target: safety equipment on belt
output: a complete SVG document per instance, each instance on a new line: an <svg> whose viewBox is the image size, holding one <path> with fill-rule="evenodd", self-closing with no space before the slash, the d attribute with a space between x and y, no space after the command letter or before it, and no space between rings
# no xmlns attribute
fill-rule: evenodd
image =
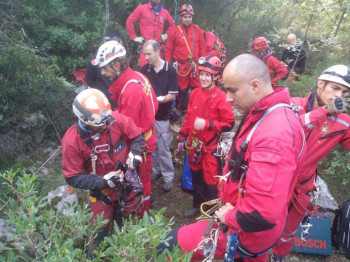
<svg viewBox="0 0 350 262"><path fill-rule="evenodd" d="M111 115L111 106L106 96L100 91L96 89L90 88L85 90L84 90L77 95L73 103L73 111L76 116L84 123L91 126L99 126L108 125L114 121L113 117Z"/></svg>
<svg viewBox="0 0 350 262"><path fill-rule="evenodd" d="M337 97L330 102L330 103L326 105L326 109L327 109L329 114L331 115L338 114L344 112L345 112L350 109L350 95L348 92L341 97Z"/></svg>
<svg viewBox="0 0 350 262"><path fill-rule="evenodd" d="M345 86L350 89L350 69L348 66L342 65L335 65L328 68L322 72L318 79L332 82L341 84Z"/></svg>
<svg viewBox="0 0 350 262"><path fill-rule="evenodd" d="M168 34L166 33L160 35L160 39L163 43L164 42L167 40L168 36Z"/></svg>
<svg viewBox="0 0 350 262"><path fill-rule="evenodd" d="M128 158L126 162L127 165L132 169L137 169L138 165L142 162L142 157L138 155L134 155L131 151L128 156Z"/></svg>
<svg viewBox="0 0 350 262"><path fill-rule="evenodd" d="M253 41L252 48L253 51L257 51L263 49L268 49L269 47L267 39L263 37L259 37L257 38Z"/></svg>
<svg viewBox="0 0 350 262"><path fill-rule="evenodd" d="M167 96L157 96L157 100L158 102L162 102L165 98Z"/></svg>
<svg viewBox="0 0 350 262"><path fill-rule="evenodd" d="M107 183L110 188L114 188L119 187L122 185L124 176L123 173L120 173L120 175L117 171L113 171L103 176L103 179L106 180Z"/></svg>
<svg viewBox="0 0 350 262"><path fill-rule="evenodd" d="M138 214L142 212L143 206L143 197L144 189L139 176L135 169L128 168L125 174L125 181L123 191L119 198L119 202L123 216L127 217L131 214Z"/></svg>
<svg viewBox="0 0 350 262"><path fill-rule="evenodd" d="M95 59L91 60L91 63L96 66L103 67L110 63L112 61L117 58L124 57L125 57L126 53L125 49L119 42L115 41L108 41L101 45L98 51Z"/></svg>
<svg viewBox="0 0 350 262"><path fill-rule="evenodd" d="M213 55L210 55L206 57L200 57L198 61L199 67L198 65L198 70L203 71L210 73L214 75L219 74L223 69L221 60L217 57Z"/></svg>
<svg viewBox="0 0 350 262"><path fill-rule="evenodd" d="M183 4L185 5L182 5L179 11L179 15L181 16L187 14L194 15L194 11L192 5L188 4Z"/></svg>
<svg viewBox="0 0 350 262"><path fill-rule="evenodd" d="M145 41L144 37L136 37L132 40L140 44L144 43Z"/></svg>

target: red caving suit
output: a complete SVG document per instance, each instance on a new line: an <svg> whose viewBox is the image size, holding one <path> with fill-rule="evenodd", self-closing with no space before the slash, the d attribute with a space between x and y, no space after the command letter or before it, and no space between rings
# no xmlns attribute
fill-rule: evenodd
<svg viewBox="0 0 350 262"><path fill-rule="evenodd" d="M172 29L169 35L166 45L165 58L169 63L177 62L178 72L178 81L179 89L185 89L190 86L191 87L200 87L199 76L199 72L194 72L189 62L190 51L192 55L191 59L195 62L197 68L199 56L205 56L205 45L203 35L200 28L196 25L191 24L190 26L186 27L181 24ZM187 41L187 45L184 39L185 39L185 37Z"/></svg>
<svg viewBox="0 0 350 262"><path fill-rule="evenodd" d="M72 125L66 132L61 142L62 148L62 167L65 178L69 179L80 176L80 180L74 184L67 183L75 187L90 190L100 190L113 201L117 201L117 194L115 189L108 188L104 187L104 180L102 177L112 171L115 171L117 161L120 160L124 165L128 153L125 149L116 155L116 144L121 138L125 141L129 142L142 134L142 129L136 126L134 122L129 118L117 112L112 112L112 116L115 118L115 122L109 125L108 128L100 133L100 139L92 141L94 148L91 149L83 140L80 134L78 133L76 124ZM113 205L105 205L102 200L90 201L90 207L93 214L91 221L92 225L98 214L99 215L104 211L104 219L113 220ZM111 152L105 152L97 153L96 170L96 174L92 174L91 152L95 147L100 145L106 145L101 149L111 148ZM136 151L141 151L144 143L143 142ZM91 136L96 133L91 133Z"/></svg>
<svg viewBox="0 0 350 262"><path fill-rule="evenodd" d="M167 10L161 7L160 3L158 8L154 13L151 3L149 3L138 6L129 16L126 21L126 28L130 39L133 40L136 36L134 25L138 22L141 36L145 38L146 41L152 39L157 41L161 46L161 50L163 50L161 53L162 58L164 58L164 50L163 43L160 39L160 35L163 34L164 26L167 23L167 30L168 36L174 26L174 21ZM140 66L141 68L148 63L142 51L140 57Z"/></svg>
<svg viewBox="0 0 350 262"><path fill-rule="evenodd" d="M287 67L283 65L281 61L280 61L272 55L272 53L269 49L266 54L262 59L262 60L266 65L270 74L271 81L271 85L273 86L277 85L278 80L281 79L283 80L284 79L288 76L288 71Z"/></svg>
<svg viewBox="0 0 350 262"><path fill-rule="evenodd" d="M239 199L238 180L232 181L231 176L227 177L227 183L223 178L221 182L219 195L224 203L229 202L235 207L225 215L226 224L233 232L238 233L239 247L254 254L259 254L269 249L277 242L283 231L287 217L287 204L292 196L297 176L301 163L304 146L302 126L299 119L291 109L283 106L275 109L262 121L253 134L243 158L249 167L241 186L243 193ZM230 154L231 157L234 146L239 153L241 143L246 139L253 126L263 115L267 109L278 103L290 103L289 91L284 88L265 97L257 103L243 121L234 139ZM201 240L208 221L194 223L180 228L177 235L180 248L187 252L193 251ZM215 259L223 259L225 253L227 238L221 230L218 240ZM267 262L267 252L254 259L247 257L243 261L262 261ZM192 261L203 259L202 249L193 253ZM228 174L228 164L225 165L224 174Z"/></svg>
<svg viewBox="0 0 350 262"><path fill-rule="evenodd" d="M151 183L150 178L152 163L152 154L156 146L156 135L154 134L153 125L155 122L155 114L158 109L158 103L157 98L151 85L147 78L142 74L132 70L131 68L127 68L125 72L110 86L109 91L113 93L111 100L117 101L117 111L133 119L138 127L141 127L145 135L145 147L143 152L142 161L139 168L140 177L144 187L144 210L148 213L150 206Z"/></svg>
<svg viewBox="0 0 350 262"><path fill-rule="evenodd" d="M307 152L299 174L298 173L297 183L293 197L293 200L289 207L288 220L284 233L278 243L273 249L274 254L283 257L287 256L290 252L296 232L300 223L304 216L304 211L308 208L310 201L310 197L308 193L314 191L314 183L316 176L317 163L331 152L338 143L350 150L350 115L342 113L332 116L328 116L328 110L322 107L313 110L313 104L316 96L316 92L312 92L305 98L298 97L292 98L292 103L297 106L300 106L300 116L305 132L307 144Z"/></svg>

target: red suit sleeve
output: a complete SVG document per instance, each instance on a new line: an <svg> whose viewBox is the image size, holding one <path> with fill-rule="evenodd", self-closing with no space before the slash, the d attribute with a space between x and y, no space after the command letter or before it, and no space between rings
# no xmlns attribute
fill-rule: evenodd
<svg viewBox="0 0 350 262"><path fill-rule="evenodd" d="M68 178L85 172L84 161L84 157L78 145L74 140L68 140L71 142L67 142L65 138L63 141L62 139L62 168L64 176Z"/></svg>
<svg viewBox="0 0 350 262"><path fill-rule="evenodd" d="M165 23L166 23L168 27L166 33L168 33L168 37L169 35L175 26L174 20L173 19L170 15L168 11L166 11L166 18Z"/></svg>
<svg viewBox="0 0 350 262"><path fill-rule="evenodd" d="M206 55L206 47L204 37L204 35L205 34L201 33L201 29L199 29L199 57L205 57Z"/></svg>
<svg viewBox="0 0 350 262"><path fill-rule="evenodd" d="M272 85L276 85L279 79L283 79L287 77L288 73L287 67L282 64L279 60L272 56L271 55L267 61L267 67L269 68L273 68L274 74L275 74L273 78L271 79L271 83Z"/></svg>
<svg viewBox="0 0 350 262"><path fill-rule="evenodd" d="M219 133L226 132L230 131L233 127L233 126L235 119L233 112L233 111L230 104L224 101L219 101L222 102L215 107L218 112L219 117L220 115L220 119L206 119L205 128L204 130L211 131L215 131Z"/></svg>
<svg viewBox="0 0 350 262"><path fill-rule="evenodd" d="M136 22L138 22L139 19L141 14L141 6L138 6L129 16L126 21L126 27L129 38L132 40L136 37L135 29L134 26Z"/></svg>
<svg viewBox="0 0 350 262"><path fill-rule="evenodd" d="M184 140L190 135L190 131L193 130L194 120L192 115L193 105L192 107L193 101L195 99L193 99L196 92L195 91L195 90L191 92L191 93L188 105L187 112L184 119L183 124L183 125L180 130L179 135L179 140Z"/></svg>
<svg viewBox="0 0 350 262"><path fill-rule="evenodd" d="M260 137L252 146L248 171L246 175L244 200L238 202L234 209L229 211L225 216L226 224L237 232L241 231L252 232L256 232L271 229L278 223L287 202L289 188L293 183L294 173L297 167L297 163L291 160L295 154L292 145L283 142L279 139L256 133L256 138Z"/></svg>
<svg viewBox="0 0 350 262"><path fill-rule="evenodd" d="M165 60L169 62L170 64L172 61L174 49L174 45L175 37L176 27L173 27L173 28L168 35L168 38L166 42L165 53Z"/></svg>

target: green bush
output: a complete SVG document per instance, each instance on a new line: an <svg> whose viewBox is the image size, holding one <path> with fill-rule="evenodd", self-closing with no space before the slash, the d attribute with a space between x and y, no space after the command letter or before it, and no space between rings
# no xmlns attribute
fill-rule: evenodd
<svg viewBox="0 0 350 262"><path fill-rule="evenodd" d="M92 240L98 228L105 223L100 215L93 227L90 226L91 213L81 205L67 206L69 215L65 215L60 211L49 205L46 197L42 197L37 190L38 179L37 175L28 174L23 170L9 171L0 174L1 184L1 217L6 217L5 222L8 226L7 231L13 235L12 241L6 242L0 255L0 261L86 261L85 252L86 247ZM96 254L94 261L150 261L164 261L166 255L175 261L189 261L190 254L183 254L179 248L175 248L173 252L166 250L161 254L157 254L156 247L161 243L167 242L166 235L171 229L170 227L173 223L172 219L168 220L163 216L165 208L156 213L151 213L151 216L145 215L143 219L132 219L126 222L122 230L118 230L110 236L105 238Z"/></svg>

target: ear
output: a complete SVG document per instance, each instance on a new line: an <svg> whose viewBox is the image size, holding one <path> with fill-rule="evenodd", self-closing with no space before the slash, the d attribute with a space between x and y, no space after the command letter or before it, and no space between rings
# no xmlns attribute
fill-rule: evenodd
<svg viewBox="0 0 350 262"><path fill-rule="evenodd" d="M254 94L258 94L260 92L261 88L261 84L259 80L258 79L254 79L250 81L250 85Z"/></svg>

